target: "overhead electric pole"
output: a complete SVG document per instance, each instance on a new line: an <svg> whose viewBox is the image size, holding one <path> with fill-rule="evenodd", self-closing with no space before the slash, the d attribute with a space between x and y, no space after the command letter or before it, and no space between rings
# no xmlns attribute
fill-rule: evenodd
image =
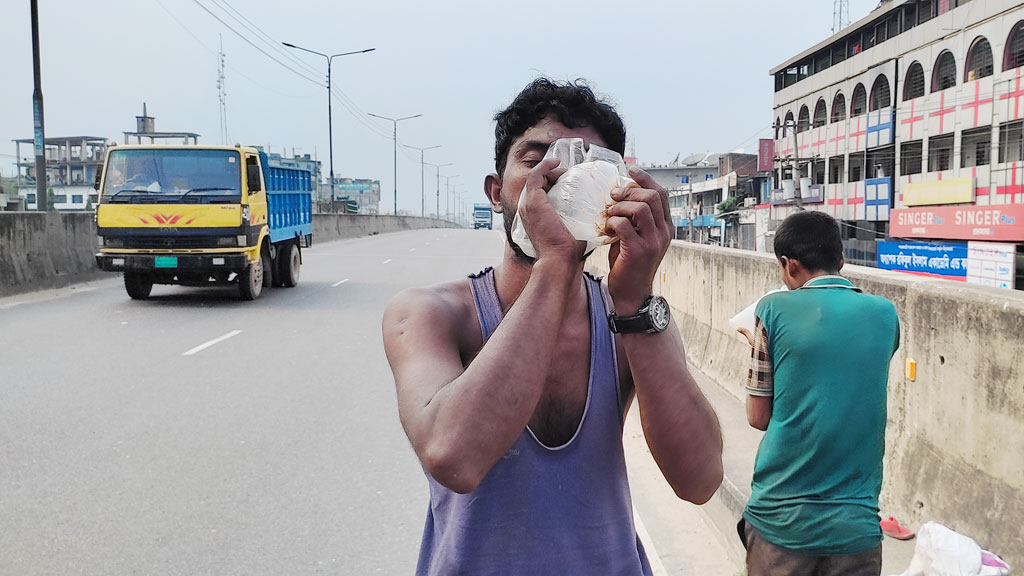
<svg viewBox="0 0 1024 576"><path fill-rule="evenodd" d="M228 145L230 140L227 125L226 98L225 67L225 54L223 51L222 35L220 38L220 50L218 53L218 68L217 85L219 98L220 114L220 137L222 145Z"/></svg>
<svg viewBox="0 0 1024 576"><path fill-rule="evenodd" d="M33 51L34 84L33 101L34 125L34 140L36 192L37 211L44 211L48 210L46 161L45 156L45 139L43 105L43 98L41 84L39 38L38 29L38 13L37 0L31 0L31 28Z"/></svg>

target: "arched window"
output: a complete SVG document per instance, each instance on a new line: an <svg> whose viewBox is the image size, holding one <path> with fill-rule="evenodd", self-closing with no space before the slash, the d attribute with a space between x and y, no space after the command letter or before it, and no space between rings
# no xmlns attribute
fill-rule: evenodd
<svg viewBox="0 0 1024 576"><path fill-rule="evenodd" d="M915 61L910 66L907 73L905 81L903 99L905 101L911 100L925 95L925 79L922 65Z"/></svg>
<svg viewBox="0 0 1024 576"><path fill-rule="evenodd" d="M792 133L795 127L794 124L794 117L792 111L788 111L786 115L783 127L783 137L785 137L789 134Z"/></svg>
<svg viewBox="0 0 1024 576"><path fill-rule="evenodd" d="M800 110L798 119L797 128L797 133L803 132L809 129L810 125L810 118L809 111L806 105L803 105Z"/></svg>
<svg viewBox="0 0 1024 576"><path fill-rule="evenodd" d="M851 102L851 111L850 116L855 117L864 114L866 111L866 91L863 84L858 83L854 90Z"/></svg>
<svg viewBox="0 0 1024 576"><path fill-rule="evenodd" d="M1020 21L1014 26L1009 35L1006 42L1004 53L1003 69L1004 71L1024 66L1024 21Z"/></svg>
<svg viewBox="0 0 1024 576"><path fill-rule="evenodd" d="M775 123L774 139L778 141L779 137L781 126L781 119L777 116Z"/></svg>
<svg viewBox="0 0 1024 576"><path fill-rule="evenodd" d="M813 118L813 127L817 128L825 125L827 121L827 116L826 105L824 99L819 99L816 105Z"/></svg>
<svg viewBox="0 0 1024 576"><path fill-rule="evenodd" d="M872 86L869 102L869 111L875 111L891 105L891 97L889 84L886 76L883 74L878 76Z"/></svg>
<svg viewBox="0 0 1024 576"><path fill-rule="evenodd" d="M969 82L993 75L993 60L991 48L988 41L983 37L979 37L974 42L968 52L965 67L964 82Z"/></svg>
<svg viewBox="0 0 1024 576"><path fill-rule="evenodd" d="M842 121L846 119L846 101L844 95L840 92L835 95L832 107L832 111L831 122L834 123Z"/></svg>
<svg viewBox="0 0 1024 576"><path fill-rule="evenodd" d="M935 65L933 72L931 91L933 93L950 88L956 85L956 64L954 56L950 51L946 50L941 53L937 59Z"/></svg>

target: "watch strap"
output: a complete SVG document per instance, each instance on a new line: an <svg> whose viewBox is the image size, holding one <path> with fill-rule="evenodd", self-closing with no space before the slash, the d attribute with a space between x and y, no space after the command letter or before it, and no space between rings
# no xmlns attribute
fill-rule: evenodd
<svg viewBox="0 0 1024 576"><path fill-rule="evenodd" d="M643 303L637 314L626 316L620 316L615 314L614 310L608 315L609 327L613 333L641 333L649 331L653 328L649 314L650 306L653 296L649 296Z"/></svg>

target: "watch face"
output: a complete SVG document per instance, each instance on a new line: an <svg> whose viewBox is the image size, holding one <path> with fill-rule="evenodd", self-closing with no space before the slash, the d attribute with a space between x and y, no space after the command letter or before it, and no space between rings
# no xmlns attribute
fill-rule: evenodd
<svg viewBox="0 0 1024 576"><path fill-rule="evenodd" d="M650 317L654 328L658 331L662 331L668 327L670 320L670 314L667 302L665 299L659 296L651 299L649 311Z"/></svg>

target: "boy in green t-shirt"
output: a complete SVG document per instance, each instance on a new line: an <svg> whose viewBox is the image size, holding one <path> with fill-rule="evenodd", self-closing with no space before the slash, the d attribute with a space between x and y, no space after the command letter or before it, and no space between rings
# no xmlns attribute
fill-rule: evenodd
<svg viewBox="0 0 1024 576"><path fill-rule="evenodd" d="M784 282L791 291L769 294L757 304L751 368L747 384L747 413L750 426L766 431L756 455L751 496L739 526L747 550L748 576L785 574L879 576L881 569L881 533L878 514L878 497L881 486L886 416L886 389L890 362L899 342L899 324L894 306L884 298L866 294L838 274L843 264L841 235L836 220L822 212L800 211L785 219L775 234L775 249Z"/></svg>

